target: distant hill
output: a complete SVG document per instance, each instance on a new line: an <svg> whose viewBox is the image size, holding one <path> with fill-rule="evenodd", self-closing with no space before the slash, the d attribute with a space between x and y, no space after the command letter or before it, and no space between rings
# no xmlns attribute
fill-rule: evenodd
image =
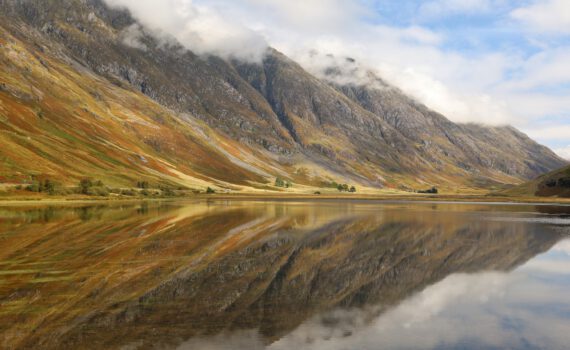
<svg viewBox="0 0 570 350"><path fill-rule="evenodd" d="M570 167L565 167L565 168L543 175L534 180L508 190L506 194L514 195L548 197L570 198Z"/></svg>
<svg viewBox="0 0 570 350"><path fill-rule="evenodd" d="M338 182L354 184L359 187L410 190L436 187L448 192L485 190L507 184L517 184L568 164L549 149L538 144L513 127L493 127L471 124L457 124L411 99L370 72L368 81L356 83L334 78L339 74L348 74L331 65L328 76L315 76L281 53L270 49L261 63L250 63L198 56L173 42L167 46L148 34L141 38L142 48L125 44L122 33L136 23L127 11L110 9L100 0L0 0L0 183L24 183L34 177L49 177L70 185L87 176L104 180L108 185L129 187L138 181L203 190L208 186L236 191L274 189L275 178L280 177L298 186L323 187Z"/></svg>

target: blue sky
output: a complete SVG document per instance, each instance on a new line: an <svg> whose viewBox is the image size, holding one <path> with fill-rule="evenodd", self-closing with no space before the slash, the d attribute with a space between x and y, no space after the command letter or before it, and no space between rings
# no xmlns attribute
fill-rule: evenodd
<svg viewBox="0 0 570 350"><path fill-rule="evenodd" d="M277 48L298 61L308 70L318 75L321 63L317 61L327 53L338 57L351 56L363 66L376 70L382 77L415 98L457 122L474 122L497 125L511 124L570 159L570 13L570 0L353 0L105 0L114 5L127 6L146 26L161 30L175 37L190 49L199 53L236 57L241 59L258 60L267 45ZM322 55L308 55L312 51Z"/></svg>

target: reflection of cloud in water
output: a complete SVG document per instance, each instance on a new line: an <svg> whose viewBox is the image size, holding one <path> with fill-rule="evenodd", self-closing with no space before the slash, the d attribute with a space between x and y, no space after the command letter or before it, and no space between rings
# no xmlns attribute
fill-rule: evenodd
<svg viewBox="0 0 570 350"><path fill-rule="evenodd" d="M364 310L335 311L309 320L285 337L266 348L276 350L293 349L297 350L312 349L322 350L369 349L471 348L566 349L570 341L570 298L567 291L570 280L570 239L560 243L548 253L537 257L512 273L455 274L415 295L391 310L380 314L379 308L370 307ZM260 349L264 347L255 332L243 332L237 334L198 339L185 344L181 349Z"/></svg>
<svg viewBox="0 0 570 350"><path fill-rule="evenodd" d="M551 251L554 252L564 253L565 255L570 256L570 239L566 240L565 240L558 243Z"/></svg>
<svg viewBox="0 0 570 350"><path fill-rule="evenodd" d="M531 273L569 275L570 279L570 239L566 239L556 244L548 253L540 255L529 261L521 267L520 266L519 270Z"/></svg>
<svg viewBox="0 0 570 350"><path fill-rule="evenodd" d="M490 217L485 220L491 221L506 222L518 222L525 223L546 224L555 225L570 226L570 218L564 217L566 218L558 217Z"/></svg>
<svg viewBox="0 0 570 350"><path fill-rule="evenodd" d="M260 339L257 332L253 331L243 331L239 332L226 334L224 333L213 337L195 338L185 343L176 349L180 350L246 350L244 349L253 350L261 350L266 348Z"/></svg>

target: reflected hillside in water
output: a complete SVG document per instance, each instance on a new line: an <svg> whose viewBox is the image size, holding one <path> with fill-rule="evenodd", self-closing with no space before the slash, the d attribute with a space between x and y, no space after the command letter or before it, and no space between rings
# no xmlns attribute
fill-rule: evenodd
<svg viewBox="0 0 570 350"><path fill-rule="evenodd" d="M500 206L445 204L384 204L349 202L264 202L210 201L191 203L146 203L133 205L0 208L0 347L57 349L64 348L173 348L180 346L191 348L192 339L210 338L226 334L255 334L258 346L267 346L295 333L306 321L335 310L360 310L358 322L368 324L417 293L457 273L466 274L485 271L510 271L553 247L564 236L555 225L546 225L534 219L537 211L548 217L566 215L548 207ZM337 317L330 317L331 324L339 322ZM351 337L349 330L341 335Z"/></svg>

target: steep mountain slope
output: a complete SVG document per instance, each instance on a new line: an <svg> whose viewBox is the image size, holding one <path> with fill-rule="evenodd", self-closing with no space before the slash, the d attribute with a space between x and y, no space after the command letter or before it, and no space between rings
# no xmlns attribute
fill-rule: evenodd
<svg viewBox="0 0 570 350"><path fill-rule="evenodd" d="M549 197L553 197L570 198L570 166L541 176L536 179L505 191L506 194L513 195Z"/></svg>
<svg viewBox="0 0 570 350"><path fill-rule="evenodd" d="M408 189L436 185L448 190L481 188L506 183L517 183L562 166L566 163L549 150L510 127L492 128L474 125L459 125L413 101L394 88L377 88L373 85L335 84L327 79L319 79L279 52L270 49L262 63L229 62L219 58L198 56L174 43L167 43L141 32L135 45L125 40L125 33L137 24L126 11L109 9L99 0L0 0L1 20L0 126L6 147L0 153L3 160L0 175L4 180L25 180L31 175L54 175L71 180L93 174L121 186L141 177L200 189L209 184L236 189L265 187L277 176L287 177L297 183L316 186L335 180L355 182L364 186Z"/></svg>
<svg viewBox="0 0 570 350"><path fill-rule="evenodd" d="M2 160L0 175L5 180L26 180L30 174L44 174L63 179L76 179L87 175L108 180L109 184L131 184L138 179L147 179L174 184L186 184L190 186L220 182L243 184L247 181L261 181L260 171L247 170L232 163L231 158L220 144L239 153L240 146L227 139L221 139L198 121L188 122L144 96L113 85L69 61L64 63L48 56L36 56L31 44L24 43L0 29L0 42L2 46L1 65L0 118L2 146L0 153Z"/></svg>
<svg viewBox="0 0 570 350"><path fill-rule="evenodd" d="M521 176L527 178L553 168L560 164L560 159L544 146L538 145L524 134L512 127L491 127L474 124L455 124L440 114L432 111L408 97L397 89L387 84L374 73L361 67L352 59L346 59L344 66L334 65L324 72L324 78L333 86L367 110L373 113L387 122L411 141L420 145L425 157L435 164L440 165L445 158L454 165L476 173L481 167L498 170L506 174Z"/></svg>

